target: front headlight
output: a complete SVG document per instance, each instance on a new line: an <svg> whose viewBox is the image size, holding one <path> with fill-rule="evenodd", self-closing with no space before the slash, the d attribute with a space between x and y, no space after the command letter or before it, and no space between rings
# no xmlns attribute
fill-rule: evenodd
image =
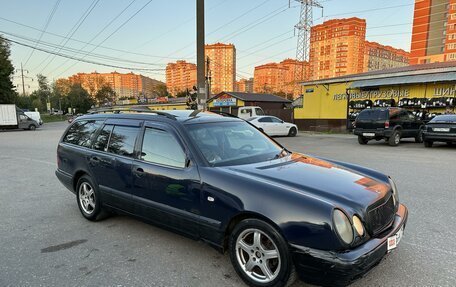
<svg viewBox="0 0 456 287"><path fill-rule="evenodd" d="M392 190L394 203L395 207L396 205L399 201L399 197L397 188L395 182L390 178L389 177L389 182L392 188Z"/></svg>
<svg viewBox="0 0 456 287"><path fill-rule="evenodd" d="M354 239L353 228L348 217L345 214L345 213L338 209L335 209L333 214L333 218L335 229L339 236L342 240L344 243L348 244L352 243L353 239Z"/></svg>

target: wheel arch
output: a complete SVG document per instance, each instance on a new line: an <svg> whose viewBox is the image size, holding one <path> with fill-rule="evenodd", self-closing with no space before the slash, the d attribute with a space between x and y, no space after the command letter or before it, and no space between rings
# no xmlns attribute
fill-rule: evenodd
<svg viewBox="0 0 456 287"><path fill-rule="evenodd" d="M77 184L79 180L82 176L86 175L90 176L89 173L83 170L79 170L74 174L73 179L73 188L76 193L77 191ZM92 176L91 179L93 179Z"/></svg>
<svg viewBox="0 0 456 287"><path fill-rule="evenodd" d="M229 237L231 233L234 229L237 224L242 221L246 219L256 219L261 220L269 224L284 238L286 238L285 237L280 228L274 221L267 217L261 214L255 212L249 211L244 211L242 212L237 214L231 218L229 222L226 226L224 232L224 236L222 244L222 252L225 252L228 248Z"/></svg>

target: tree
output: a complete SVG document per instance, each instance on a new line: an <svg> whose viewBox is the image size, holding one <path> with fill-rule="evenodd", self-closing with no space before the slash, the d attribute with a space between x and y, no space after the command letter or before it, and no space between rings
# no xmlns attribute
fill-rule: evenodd
<svg viewBox="0 0 456 287"><path fill-rule="evenodd" d="M152 92L155 97L165 97L169 96L166 85L161 83L162 84L158 84L153 88L153 92Z"/></svg>
<svg viewBox="0 0 456 287"><path fill-rule="evenodd" d="M51 99L51 90L47 77L41 74L37 75L38 84L39 88L30 94L30 98L32 103L32 107L33 109L37 108L39 111L43 112L47 110L47 104Z"/></svg>
<svg viewBox="0 0 456 287"><path fill-rule="evenodd" d="M10 57L10 46L8 42L0 35L0 104L11 104L15 102L16 93L11 79L14 72L14 68L11 62Z"/></svg>
<svg viewBox="0 0 456 287"><path fill-rule="evenodd" d="M103 105L108 103L112 103L115 99L116 98L116 94L114 90L108 85L104 85L96 92L95 96L95 100L96 99L99 105Z"/></svg>
<svg viewBox="0 0 456 287"><path fill-rule="evenodd" d="M94 102L87 91L79 84L73 84L70 88L70 90L66 97L62 97L61 101L62 109L66 111L69 108L76 109L76 113L86 113L94 104Z"/></svg>

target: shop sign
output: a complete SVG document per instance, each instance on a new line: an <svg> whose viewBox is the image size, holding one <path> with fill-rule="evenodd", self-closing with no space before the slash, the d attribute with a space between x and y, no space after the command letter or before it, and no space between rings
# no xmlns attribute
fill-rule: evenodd
<svg viewBox="0 0 456 287"><path fill-rule="evenodd" d="M231 106L236 106L237 103L236 98L231 97L227 96L220 96L220 97L214 100L213 103L214 107Z"/></svg>
<svg viewBox="0 0 456 287"><path fill-rule="evenodd" d="M434 88L434 97L438 97L453 96L453 97L456 96L456 84L455 86L443 87L438 87Z"/></svg>
<svg viewBox="0 0 456 287"><path fill-rule="evenodd" d="M410 96L410 91L407 89L390 89L386 90L376 90L366 91L354 92L350 92L350 98L351 100L360 99L381 99L402 98L406 98ZM344 93L345 94L336 94L333 96L333 100L346 100L348 96Z"/></svg>

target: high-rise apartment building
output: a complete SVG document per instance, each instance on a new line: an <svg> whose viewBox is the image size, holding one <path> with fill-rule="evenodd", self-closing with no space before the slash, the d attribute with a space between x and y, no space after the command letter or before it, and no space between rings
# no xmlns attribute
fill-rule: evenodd
<svg viewBox="0 0 456 287"><path fill-rule="evenodd" d="M369 71L389 69L393 68L406 66L409 65L409 53L401 49L397 49L389 46L382 45L376 42L365 41L364 54L364 70L365 72Z"/></svg>
<svg viewBox="0 0 456 287"><path fill-rule="evenodd" d="M261 93L272 93L283 92L287 94L293 94L295 91L295 74L298 69L303 69L304 78L301 80L307 80L309 71L307 62L301 62L294 59L286 59L279 63L269 63L255 67L254 74L254 92Z"/></svg>
<svg viewBox="0 0 456 287"><path fill-rule="evenodd" d="M437 62L450 61L456 60L456 0L415 0L414 15L412 34L411 49L410 64L417 64Z"/></svg>
<svg viewBox="0 0 456 287"><path fill-rule="evenodd" d="M363 72L364 64L364 50L366 27L366 20L355 17L352 18L328 20L321 24L312 27L310 38L310 79L321 79Z"/></svg>
<svg viewBox="0 0 456 287"><path fill-rule="evenodd" d="M253 87L254 79L252 78L248 79L244 79L244 78L237 81L235 82L235 86L234 91L236 92L240 92L253 93Z"/></svg>
<svg viewBox="0 0 456 287"><path fill-rule="evenodd" d="M236 50L234 45L232 44L214 43L216 44L205 45L205 56L209 58L209 64L211 75L211 93L215 94L219 93L223 91L234 91L236 78Z"/></svg>
<svg viewBox="0 0 456 287"><path fill-rule="evenodd" d="M162 84L161 82L144 76L132 73L122 74L117 72L103 73L94 72L92 73L78 73L68 78L69 82L72 84L78 83L82 85L82 87L88 91L90 95L94 96L95 94L102 86L107 85L111 87L116 92L117 99L122 98L152 97L154 96L154 91L157 85Z"/></svg>
<svg viewBox="0 0 456 287"><path fill-rule="evenodd" d="M196 85L197 81L197 69L196 64L190 63L180 60L175 63L168 63L166 67L166 84L168 92L172 95L176 95L177 93L185 91L187 89L192 89L192 87Z"/></svg>

